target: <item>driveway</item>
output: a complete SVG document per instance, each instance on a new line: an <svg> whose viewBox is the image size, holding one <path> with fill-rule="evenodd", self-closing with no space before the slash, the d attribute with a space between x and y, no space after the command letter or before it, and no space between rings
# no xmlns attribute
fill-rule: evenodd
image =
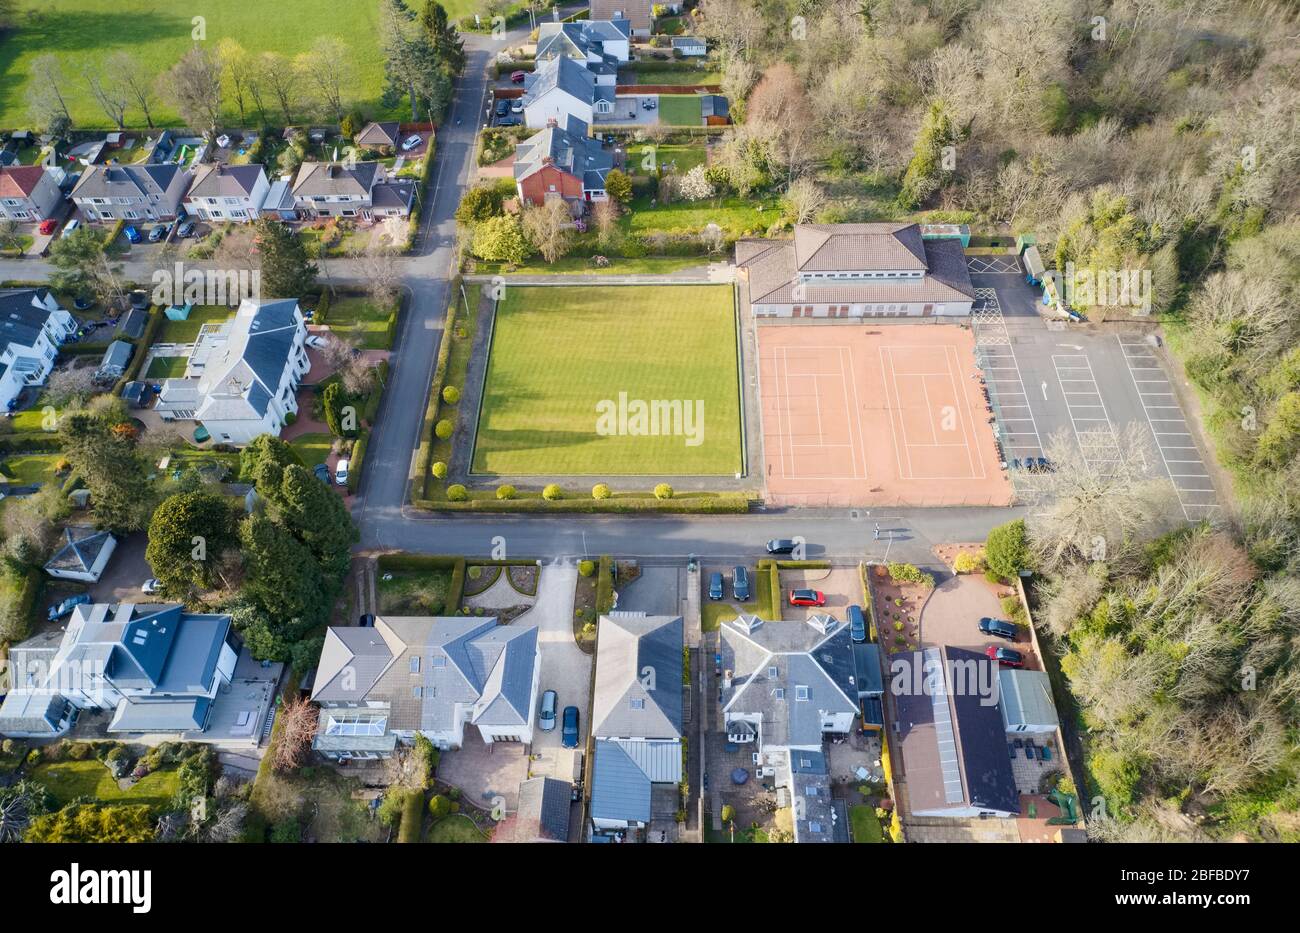
<svg viewBox="0 0 1300 933"><path fill-rule="evenodd" d="M580 744L585 746L585 737L589 728L589 696L592 658L578 649L573 636L574 593L577 579L576 563L563 562L541 567L536 605L529 612L519 617L515 624L533 623L539 627L539 646L541 666L539 696L550 688L557 692L559 712L569 705L579 709ZM535 730L532 751L536 758L531 766L533 775L556 774L556 758L561 746L561 729L558 721L555 729L549 732Z"/></svg>
<svg viewBox="0 0 1300 933"><path fill-rule="evenodd" d="M152 600L141 591L142 583L155 576L144 557L147 544L147 535L142 532L120 538L98 583L88 589L96 602L115 603L125 602L146 603Z"/></svg>
<svg viewBox="0 0 1300 933"><path fill-rule="evenodd" d="M507 810L517 810L519 785L527 776L529 764L526 748L522 743L509 742L485 743L477 726L467 724L464 728L463 748L441 752L437 772L437 779L459 788L470 801L485 809L492 809L499 797Z"/></svg>
<svg viewBox="0 0 1300 933"><path fill-rule="evenodd" d="M681 584L682 569L675 567L643 567L639 578L618 591L617 611L630 611L645 612L650 615L684 615Z"/></svg>
<svg viewBox="0 0 1300 933"><path fill-rule="evenodd" d="M982 634L977 628L980 617L1006 618L999 601L999 594L1011 593L1011 588L991 585L979 575L960 575L950 578L935 589L923 607L920 618L920 637L924 645L950 645L982 653L988 645L1009 646L1025 655L1025 668L1041 670L1041 665L1032 650L1028 632L1023 627L1014 643Z"/></svg>
<svg viewBox="0 0 1300 933"><path fill-rule="evenodd" d="M780 580L782 589L781 618L788 620L806 620L815 614L828 614L841 621L845 619L847 606L862 603L862 589L857 567L837 567L828 569L796 570L780 570ZM806 607L790 606L788 602L789 590L807 588L823 591L827 601L823 607Z"/></svg>

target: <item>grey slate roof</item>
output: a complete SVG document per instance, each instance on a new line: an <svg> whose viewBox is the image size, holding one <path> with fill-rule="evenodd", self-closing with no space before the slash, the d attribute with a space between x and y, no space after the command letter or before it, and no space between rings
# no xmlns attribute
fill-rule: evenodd
<svg viewBox="0 0 1300 933"><path fill-rule="evenodd" d="M56 691L15 690L8 693L0 707L0 733L25 733L54 735L62 711L67 701Z"/></svg>
<svg viewBox="0 0 1300 933"><path fill-rule="evenodd" d="M293 184L293 193L295 197L303 198L344 195L357 196L368 196L376 181L376 176L381 173L381 164L377 162L358 162L352 165L334 162L305 162L300 168Z"/></svg>
<svg viewBox="0 0 1300 933"><path fill-rule="evenodd" d="M126 338L137 339L143 335L148 319L148 310L141 308L131 308L121 318L118 325L117 332Z"/></svg>
<svg viewBox="0 0 1300 933"><path fill-rule="evenodd" d="M631 24L627 19L611 20L585 20L568 23L543 23L539 24L536 59L543 60L555 55L602 55L604 41L630 40Z"/></svg>
<svg viewBox="0 0 1300 933"><path fill-rule="evenodd" d="M546 777L536 777L520 783L515 842L551 841L564 842L568 840L569 820L571 805L570 784L557 779Z"/></svg>
<svg viewBox="0 0 1300 933"><path fill-rule="evenodd" d="M213 163L201 165L197 170L187 196L192 199L211 197L246 197L251 194L264 174L264 169L260 164L230 165Z"/></svg>
<svg viewBox="0 0 1300 933"><path fill-rule="evenodd" d="M110 532L96 530L86 526L66 526L63 531L63 544L44 565L45 569L61 570L75 572L90 572L101 551L113 538Z"/></svg>
<svg viewBox="0 0 1300 933"><path fill-rule="evenodd" d="M1022 670L1002 668L998 671L999 691L999 705L1006 730L1023 725L1055 726L1059 723L1047 674L1041 671Z"/></svg>
<svg viewBox="0 0 1300 933"><path fill-rule="evenodd" d="M650 823L652 782L619 745L599 738L595 743L593 776L589 811L592 819L622 820L632 822Z"/></svg>
<svg viewBox="0 0 1300 933"><path fill-rule="evenodd" d="M173 163L139 165L90 165L82 173L70 196L74 198L128 198L137 199L164 195L178 173L182 171L179 165Z"/></svg>
<svg viewBox="0 0 1300 933"><path fill-rule="evenodd" d="M603 148L597 140L589 137L587 124L579 119L571 117L567 127L548 126L516 147L514 174L516 181L522 181L549 164L583 181L584 188L595 191L604 190L606 176L613 167L613 154Z"/></svg>
<svg viewBox="0 0 1300 933"><path fill-rule="evenodd" d="M173 700L125 701L118 706L107 728L108 732L142 733L164 732L200 731L205 728L212 702L207 696Z"/></svg>
<svg viewBox="0 0 1300 933"><path fill-rule="evenodd" d="M358 133L354 140L359 146L397 146L400 141L400 124L396 121L386 121L384 122L371 122Z"/></svg>
<svg viewBox="0 0 1300 933"><path fill-rule="evenodd" d="M131 358L134 348L132 344L121 340L116 340L109 344L101 361L99 371L106 373L119 373L125 370Z"/></svg>
<svg viewBox="0 0 1300 933"><path fill-rule="evenodd" d="M0 291L0 355L12 342L28 348L34 345L52 312L43 307L36 306L33 301L43 301L49 293L47 288Z"/></svg>
<svg viewBox="0 0 1300 933"><path fill-rule="evenodd" d="M592 733L601 737L681 738L682 724L683 621L680 617L615 612L599 619L595 683L592 711ZM647 667L654 673L646 679Z"/></svg>
<svg viewBox="0 0 1300 933"><path fill-rule="evenodd" d="M592 104L599 96L594 75L588 70L584 64L566 56L560 56L540 63L526 78L523 102L525 108L557 88L585 103Z"/></svg>

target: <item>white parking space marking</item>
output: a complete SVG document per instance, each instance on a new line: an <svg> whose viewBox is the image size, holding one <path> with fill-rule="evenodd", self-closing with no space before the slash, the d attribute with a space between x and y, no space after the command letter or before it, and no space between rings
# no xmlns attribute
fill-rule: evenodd
<svg viewBox="0 0 1300 933"><path fill-rule="evenodd" d="M1167 472L1174 485L1185 517L1190 521L1197 521L1211 516L1219 507L1207 467L1198 448L1193 444L1186 420L1150 346L1141 341L1126 341L1120 334L1117 339L1139 396Z"/></svg>
<svg viewBox="0 0 1300 933"><path fill-rule="evenodd" d="M976 274L1019 274L1023 272L1017 257L992 255L988 256L967 256L966 260L969 272Z"/></svg>
<svg viewBox="0 0 1300 933"><path fill-rule="evenodd" d="M1119 449L1112 423L1103 401L1089 358L1083 353L1052 355L1052 360L1078 445L1087 465L1101 473L1107 469L1106 465L1119 462Z"/></svg>

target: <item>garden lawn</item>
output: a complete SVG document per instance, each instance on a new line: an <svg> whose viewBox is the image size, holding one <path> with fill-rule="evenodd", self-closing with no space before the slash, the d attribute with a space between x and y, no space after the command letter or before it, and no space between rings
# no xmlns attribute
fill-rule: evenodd
<svg viewBox="0 0 1300 933"><path fill-rule="evenodd" d="M158 379L183 378L187 366L188 358L180 355L180 357L156 357L151 361L145 377L149 380Z"/></svg>
<svg viewBox="0 0 1300 933"><path fill-rule="evenodd" d="M679 174L684 174L697 166L705 163L706 156L704 143L690 145L672 144L656 145L648 143L640 143L628 147L626 164L634 174L651 174L657 166L666 170L672 168ZM649 151L653 151L653 162L648 165L643 164Z"/></svg>
<svg viewBox="0 0 1300 933"><path fill-rule="evenodd" d="M748 233L764 234L769 226L780 218L781 211L775 199L729 197L708 199L694 202L682 201L651 206L649 197L634 198L631 206L632 210L622 221L627 231L640 235L656 232L671 234L700 233L711 223L715 223L732 238Z"/></svg>
<svg viewBox="0 0 1300 933"><path fill-rule="evenodd" d="M450 615L458 611L459 606L447 607L445 603L451 580L451 571L447 569L435 569L427 571L393 572L390 580L379 579L376 583L380 613L406 615Z"/></svg>
<svg viewBox="0 0 1300 933"><path fill-rule="evenodd" d="M470 818L462 814L451 814L437 821L426 831L426 841L430 843L485 843L487 839Z"/></svg>
<svg viewBox="0 0 1300 933"><path fill-rule="evenodd" d="M675 126L704 126L700 96L696 94L688 95L658 95L659 123ZM652 73L648 73L642 77L646 83L654 83L656 80Z"/></svg>
<svg viewBox="0 0 1300 933"><path fill-rule="evenodd" d="M54 54L60 61L66 79L61 88L77 129L115 128L80 77L82 66L98 66L111 51L121 48L135 55L147 77L169 70L195 42L193 16L205 17L207 46L212 49L221 38L233 37L251 54L276 50L290 58L307 50L318 36L339 36L349 46L353 78L346 83L345 107L358 106L373 118L409 116L409 108L399 104L390 110L379 102L384 83L383 57L379 52L379 4L362 2L321 4L320 0L280 0L272 4L251 3L246 0L197 0L183 5L147 0L19 0L16 27L0 43L0 127L28 126L27 99L32 61L43 54ZM157 126L184 125L174 107L160 102L152 115ZM446 6L452 18L467 11L471 0L453 0ZM226 94L223 122L238 123L238 110ZM128 127L145 125L140 110L132 105L127 112ZM255 126L259 118L254 109L245 122ZM277 113L268 115L281 122L284 118Z"/></svg>
<svg viewBox="0 0 1300 933"><path fill-rule="evenodd" d="M169 343L186 344L195 342L202 324L227 321L235 314L232 309L222 306L203 306L192 308L187 319L182 321L164 320L154 343Z"/></svg>
<svg viewBox="0 0 1300 933"><path fill-rule="evenodd" d="M290 441L290 446L296 451L308 470L312 469L317 465L326 461L330 453L333 441L333 437L329 434L323 433L308 433L299 436Z"/></svg>
<svg viewBox="0 0 1300 933"><path fill-rule="evenodd" d="M396 307L382 307L365 297L345 297L334 299L330 305L325 322L334 331L349 334L357 338L362 349L385 350L390 349L389 320L396 312Z"/></svg>
<svg viewBox="0 0 1300 933"><path fill-rule="evenodd" d="M849 808L849 813L854 843L883 843L882 829L874 808L866 805L857 805Z"/></svg>
<svg viewBox="0 0 1300 933"><path fill-rule="evenodd" d="M510 287L498 309L472 464L474 472L513 475L732 475L741 469L735 323L730 286L612 287ZM624 410L630 402L683 401L682 410L695 410L697 400L703 404L702 431L691 439L682 424L662 426L656 437L617 430L598 434L598 404L619 406L620 393L625 393Z"/></svg>
<svg viewBox="0 0 1300 933"><path fill-rule="evenodd" d="M83 761L65 761L38 765L31 775L31 779L45 786L61 807L78 797L87 796L105 803L120 804L142 804L150 806L165 806L173 799L179 785L176 769L161 769L145 776L125 791L120 789L104 764L93 757Z"/></svg>

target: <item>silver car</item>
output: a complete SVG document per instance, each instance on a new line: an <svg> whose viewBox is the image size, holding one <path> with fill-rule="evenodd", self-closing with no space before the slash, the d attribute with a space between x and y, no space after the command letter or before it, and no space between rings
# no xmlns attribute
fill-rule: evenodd
<svg viewBox="0 0 1300 933"><path fill-rule="evenodd" d="M555 690L546 690L542 697L539 718L539 728L546 732L553 731L555 727L558 703L558 697Z"/></svg>

